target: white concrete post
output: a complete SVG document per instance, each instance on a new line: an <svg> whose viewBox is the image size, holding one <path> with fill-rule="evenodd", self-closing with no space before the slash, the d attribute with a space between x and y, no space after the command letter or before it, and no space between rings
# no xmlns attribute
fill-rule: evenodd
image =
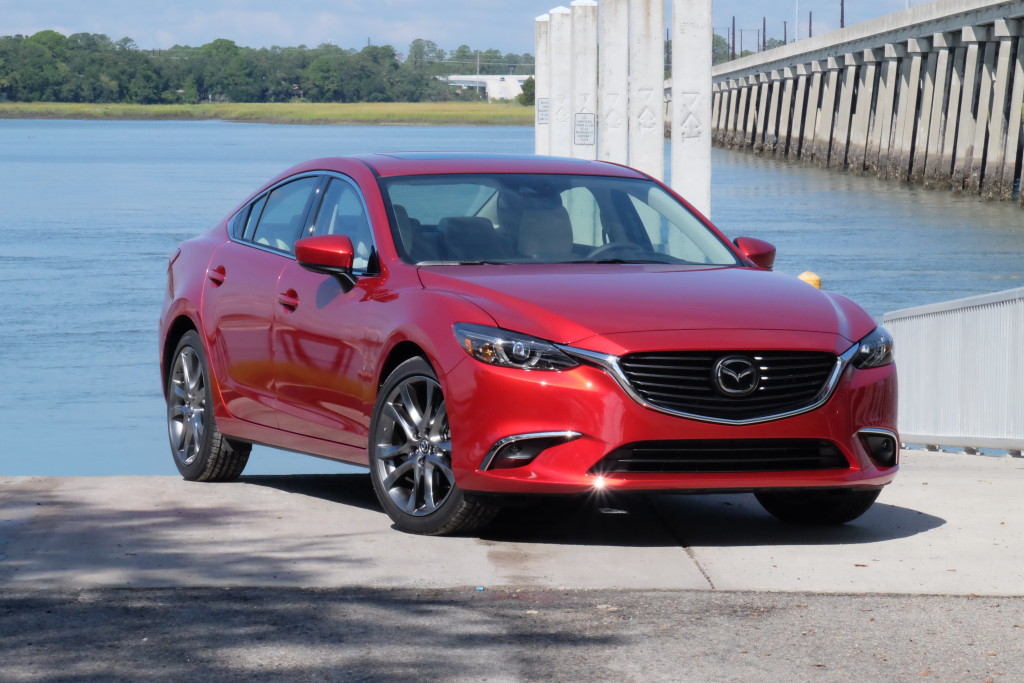
<svg viewBox="0 0 1024 683"><path fill-rule="evenodd" d="M978 84L978 99L974 143L967 152L967 162L964 167L964 191L973 194L978 194L980 190L980 179L982 172L982 158L985 148L985 139L990 124L992 99L995 82L995 66L998 43L986 41L982 68Z"/></svg>
<svg viewBox="0 0 1024 683"><path fill-rule="evenodd" d="M932 117L937 86L939 57L942 50L942 45L935 45L932 40L932 50L928 53L923 73L923 84L920 101L920 114L917 131L915 136L916 142L910 174L910 182L917 185L923 181L931 139L931 128L937 124L937 119L933 122Z"/></svg>
<svg viewBox="0 0 1024 683"><path fill-rule="evenodd" d="M857 85L857 76L858 68L864 66L863 53L851 53L843 56L844 70L841 76L839 99L839 107L835 120L832 151L829 160L829 166L835 168L842 169L846 167L848 150L852 125L853 103L853 95Z"/></svg>
<svg viewBox="0 0 1024 683"><path fill-rule="evenodd" d="M803 162L809 162L814 159L815 149L817 142L817 124L819 116L819 109L818 105L823 84L824 70L820 61L815 61L810 64L810 70L807 101L804 117L804 132L800 158Z"/></svg>
<svg viewBox="0 0 1024 683"><path fill-rule="evenodd" d="M544 155L550 154L550 70L549 47L549 15L545 14L536 18L535 31L535 154Z"/></svg>
<svg viewBox="0 0 1024 683"><path fill-rule="evenodd" d="M1011 69L1010 61L1014 38L1020 34L1020 22L1012 20L999 20L993 26L994 38L999 38L999 48L993 84L993 96L987 149L982 190L984 196L989 199L1001 196L1001 184L1005 181L1002 174L1008 122L1005 111L1010 81ZM1016 113L1010 113L1010 120L1019 130L1021 111L1019 107ZM1012 189L1012 179L1008 179L1010 183Z"/></svg>
<svg viewBox="0 0 1024 683"><path fill-rule="evenodd" d="M550 155L568 157L572 155L573 122L572 117L572 49L571 14L568 8L559 6L549 11L550 35L550 96L551 102Z"/></svg>
<svg viewBox="0 0 1024 683"><path fill-rule="evenodd" d="M978 86L979 55L980 47L979 43L987 41L988 37L987 29L976 27L964 27L961 38L966 47L966 56L963 74L963 84L959 124L951 185L951 189L956 192L962 191L965 177L969 172L970 161L973 157L976 122L973 106L975 90Z"/></svg>
<svg viewBox="0 0 1024 683"><path fill-rule="evenodd" d="M624 164L629 163L628 93L629 89L629 46L628 42L629 0L602 0L598 10L599 36L599 90L598 103L600 114L598 121L598 159Z"/></svg>
<svg viewBox="0 0 1024 683"><path fill-rule="evenodd" d="M783 92L782 96L778 132L778 141L774 153L777 158L784 158L789 147L790 133L791 110L793 106L794 87L796 78L793 68L786 67L782 70L783 82Z"/></svg>
<svg viewBox="0 0 1024 683"><path fill-rule="evenodd" d="M664 175L664 146L665 142L664 105L664 0L629 0L629 51L630 55L629 120L629 145L630 165L658 179L662 179Z"/></svg>
<svg viewBox="0 0 1024 683"><path fill-rule="evenodd" d="M935 164L928 162L926 172L925 187L941 187L946 188L950 185L952 169L955 158L955 142L959 128L959 105L963 89L967 50L966 46L959 44L955 49L952 57L953 63L949 83L948 104L944 119L943 140L941 154L937 155Z"/></svg>
<svg viewBox="0 0 1024 683"><path fill-rule="evenodd" d="M598 3L594 0L574 0L571 5L573 70L572 74L573 92L573 144L572 155L577 158L586 159L597 159L598 55L598 27L597 23Z"/></svg>
<svg viewBox="0 0 1024 683"><path fill-rule="evenodd" d="M806 96L808 83L810 76L810 67L804 63L795 67L795 75L797 79L790 138L786 158L792 161L798 160L801 155L801 150L804 142L805 116L807 111Z"/></svg>
<svg viewBox="0 0 1024 683"><path fill-rule="evenodd" d="M870 124L872 116L872 107L876 85L877 65L880 59L880 52L869 48L861 53L863 64L861 68L858 95L852 122L848 156L849 168L854 173L863 173L865 169L865 158L870 130Z"/></svg>
<svg viewBox="0 0 1024 683"><path fill-rule="evenodd" d="M673 188L706 216L711 216L711 165L712 21L711 0L674 0L672 8L672 36L673 42L672 79L672 136L671 167Z"/></svg>
<svg viewBox="0 0 1024 683"><path fill-rule="evenodd" d="M880 87L875 114L875 118L866 160L867 171L874 174L884 174L888 167L891 138L895 114L894 103L897 83L899 76L899 63L906 53L905 45L887 44L884 48L884 60L880 82Z"/></svg>
<svg viewBox="0 0 1024 683"><path fill-rule="evenodd" d="M1005 201L1012 199L1015 167L1021 130L1020 125L1013 125L1014 121L1012 117L1012 112L1021 112L1024 105L1024 50L1018 49L1018 53L1013 65L1012 86L1008 109L1011 117L1008 123L1003 159L1003 166L998 198Z"/></svg>
<svg viewBox="0 0 1024 683"><path fill-rule="evenodd" d="M910 39L907 43L907 54L901 67L901 84L897 110L896 127L888 174L890 179L906 182L909 178L913 149L913 136L917 126L918 100L921 94L919 86L922 66L922 55L930 50L930 39Z"/></svg>

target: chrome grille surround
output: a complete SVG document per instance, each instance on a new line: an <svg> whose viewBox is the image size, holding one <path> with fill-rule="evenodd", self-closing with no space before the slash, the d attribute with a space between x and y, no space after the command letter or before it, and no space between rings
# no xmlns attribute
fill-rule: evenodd
<svg viewBox="0 0 1024 683"><path fill-rule="evenodd" d="M652 410L675 416L708 423L732 425L746 425L763 423L787 418L813 411L826 403L834 392L845 369L859 349L859 344L853 344L846 352L836 357L830 373L818 392L804 404L779 411L740 418L733 418L709 415L674 409L652 402L636 389L621 364L622 358L617 356L564 345L557 346L563 352L600 367L609 373L626 393L636 402ZM744 352L724 351L710 352L716 357ZM751 357L760 352L745 352Z"/></svg>

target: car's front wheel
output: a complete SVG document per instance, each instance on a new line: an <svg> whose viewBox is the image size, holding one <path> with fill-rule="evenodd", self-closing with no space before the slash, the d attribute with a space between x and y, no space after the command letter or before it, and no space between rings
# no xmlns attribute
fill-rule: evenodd
<svg viewBox="0 0 1024 683"><path fill-rule="evenodd" d="M808 525L838 525L854 520L866 512L880 495L880 489L868 490L844 489L825 489L817 490L809 489L796 491L759 491L755 493L757 500L770 514L783 521L790 523Z"/></svg>
<svg viewBox="0 0 1024 683"><path fill-rule="evenodd" d="M452 451L449 419L443 391L431 366L421 358L413 358L399 365L384 382L375 405L371 421L370 456L371 477L376 494L383 508L399 528L409 532L428 535L441 535L470 532L488 523L497 511L496 507L465 494L457 485L452 469Z"/></svg>
<svg viewBox="0 0 1024 683"><path fill-rule="evenodd" d="M230 440L218 431L213 412L213 400L206 355L198 333L190 331L183 335L175 349L167 379L166 389L168 430L171 449L175 464L184 478L193 481L228 481L236 479L242 472L248 460L251 445Z"/></svg>

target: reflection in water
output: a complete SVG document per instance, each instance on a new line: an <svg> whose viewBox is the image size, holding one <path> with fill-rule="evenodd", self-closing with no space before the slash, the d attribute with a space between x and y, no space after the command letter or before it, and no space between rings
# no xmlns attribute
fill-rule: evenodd
<svg viewBox="0 0 1024 683"><path fill-rule="evenodd" d="M210 122L97 122L4 120L0 122L0 235L0 293L5 303L4 325L0 326L0 367L5 375L0 400L0 475L176 474L167 446L157 361L156 321L162 301L167 258L179 242L200 233L232 210L253 189L288 166L310 158L363 152L428 149L532 152L531 128L280 126ZM825 286L854 298L877 317L889 310L1023 285L1019 263L1024 251L1023 213L1012 204L983 203L972 197L959 197L716 150L713 218L730 237L749 235L770 240L779 247L778 270L793 274L812 269L823 277ZM345 471L334 463L257 448L247 474Z"/></svg>

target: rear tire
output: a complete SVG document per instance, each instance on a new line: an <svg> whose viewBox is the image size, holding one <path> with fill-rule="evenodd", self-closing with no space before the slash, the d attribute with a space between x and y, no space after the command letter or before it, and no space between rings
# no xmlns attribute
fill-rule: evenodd
<svg viewBox="0 0 1024 683"><path fill-rule="evenodd" d="M445 398L435 373L423 358L413 358L399 365L385 381L378 396L371 419L369 458L373 486L380 504L398 528L408 532L426 535L445 535L470 532L485 526L499 510L496 506L482 502L458 488L451 466L451 437Z"/></svg>
<svg viewBox="0 0 1024 683"><path fill-rule="evenodd" d="M832 489L810 490L795 491L763 491L755 492L756 499L770 514L787 523L806 525L837 525L849 522L859 517L867 511L879 496L881 490Z"/></svg>
<svg viewBox="0 0 1024 683"><path fill-rule="evenodd" d="M173 354L166 386L168 430L170 445L175 464L183 477L191 481L221 482L234 480L241 474L248 460L251 445L230 440L218 432L213 410L213 397L209 379L210 375L204 349L198 333L190 330L183 335Z"/></svg>

